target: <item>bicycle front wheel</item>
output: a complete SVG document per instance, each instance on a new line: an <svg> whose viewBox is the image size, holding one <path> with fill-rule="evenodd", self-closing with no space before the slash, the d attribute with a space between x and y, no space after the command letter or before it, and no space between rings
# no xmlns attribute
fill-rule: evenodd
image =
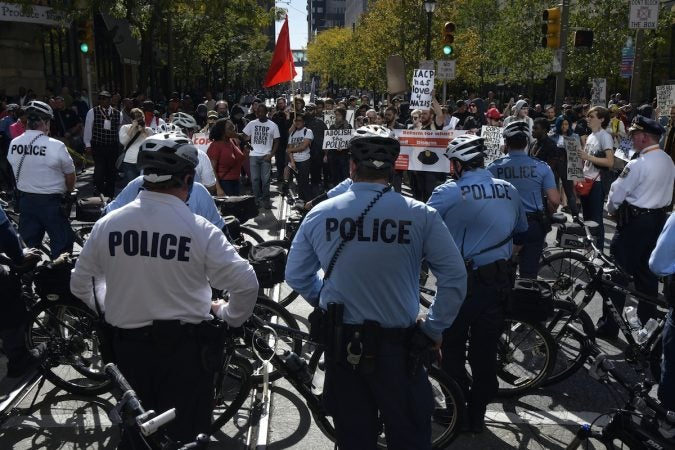
<svg viewBox="0 0 675 450"><path fill-rule="evenodd" d="M583 254L577 251L566 250L551 253L540 260L538 276L552 286L555 299L574 301L575 295L584 289L587 284L591 281L592 265L591 261Z"/></svg>
<svg viewBox="0 0 675 450"><path fill-rule="evenodd" d="M56 386L73 394L86 395L95 395L108 391L111 382L103 370L104 364L100 356L98 334L95 326L96 316L89 309L72 301L40 301L33 310L26 337L28 347L32 348L41 344L45 346L46 357L41 367L44 376Z"/></svg>
<svg viewBox="0 0 675 450"><path fill-rule="evenodd" d="M253 385L251 378L253 372L253 368L250 362L246 359L236 355L231 355L226 358L222 370L215 374L213 421L211 425L210 434L213 435L225 425L230 420L234 417L241 408L248 397Z"/></svg>
<svg viewBox="0 0 675 450"><path fill-rule="evenodd" d="M504 397L510 397L523 394L540 386L550 375L555 365L557 347L549 332L539 323L506 318L504 328L498 342L497 361L497 372L499 384L498 395Z"/></svg>

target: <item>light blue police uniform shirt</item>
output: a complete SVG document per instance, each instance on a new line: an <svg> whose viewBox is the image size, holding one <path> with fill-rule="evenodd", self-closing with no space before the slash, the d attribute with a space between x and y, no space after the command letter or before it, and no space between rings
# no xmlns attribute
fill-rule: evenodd
<svg viewBox="0 0 675 450"><path fill-rule="evenodd" d="M509 182L517 189L526 211L528 213L544 210L542 195L546 190L556 188L554 176L549 166L544 162L527 155L524 150L509 150L508 155L492 162L486 167L495 177Z"/></svg>
<svg viewBox="0 0 675 450"><path fill-rule="evenodd" d="M304 219L293 241L288 257L286 271L286 282L312 305L319 305L325 310L330 302L345 304L344 324L360 324L367 320L375 320L385 328L404 328L414 325L419 312L419 281L421 260L425 259L437 280L437 295L422 329L432 339L438 340L444 330L450 326L457 315L466 294L466 271L460 254L438 212L422 203L402 196L392 190L384 194L372 207L363 219L363 227L356 227L355 221L377 195L386 187L381 184L357 182L345 193L321 203L311 210ZM320 268L325 272L344 235L348 239L338 258L331 275L322 287L323 281L318 272Z"/></svg>
<svg viewBox="0 0 675 450"><path fill-rule="evenodd" d="M335 186L327 192L327 198L332 198L337 196L349 190L353 183L353 181L351 178L347 178Z"/></svg>
<svg viewBox="0 0 675 450"><path fill-rule="evenodd" d="M219 212L211 195L205 187L200 183L194 182L188 201L186 203L190 210L195 214L205 218L214 225L221 229L226 226ZM105 212L108 213L122 207L136 199L139 191L142 190L143 181L143 176L141 175L128 183L126 187L122 190L114 200L106 206Z"/></svg>
<svg viewBox="0 0 675 450"><path fill-rule="evenodd" d="M664 276L675 274L675 214L671 214L664 227L657 241L657 243L650 257L649 266L650 270L657 275Z"/></svg>
<svg viewBox="0 0 675 450"><path fill-rule="evenodd" d="M517 232L527 231L528 227L526 214L518 192L514 186L505 180L494 179L488 170L481 168L464 172L460 180L447 182L435 188L427 204L439 212L465 260L473 259L473 267L477 268L501 259L510 259L512 254L512 239L498 247L480 254L483 250L495 245Z"/></svg>

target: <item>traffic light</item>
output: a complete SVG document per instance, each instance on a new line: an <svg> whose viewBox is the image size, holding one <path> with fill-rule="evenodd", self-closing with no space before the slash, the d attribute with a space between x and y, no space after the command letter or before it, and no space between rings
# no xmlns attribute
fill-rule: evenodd
<svg viewBox="0 0 675 450"><path fill-rule="evenodd" d="M574 36L574 48L590 48L592 47L594 35L592 30L576 30Z"/></svg>
<svg viewBox="0 0 675 450"><path fill-rule="evenodd" d="M544 22L541 28L543 36L542 39L542 47L546 48L557 49L561 47L561 7L555 7L544 10L542 16Z"/></svg>
<svg viewBox="0 0 675 450"><path fill-rule="evenodd" d="M454 35L456 28L455 23L451 22L446 22L443 27L442 46L443 54L447 56L452 56L454 52L454 46L453 48L454 39Z"/></svg>
<svg viewBox="0 0 675 450"><path fill-rule="evenodd" d="M90 20L86 20L78 22L77 27L77 44L81 52L86 55L93 52L94 46L94 37L93 22Z"/></svg>

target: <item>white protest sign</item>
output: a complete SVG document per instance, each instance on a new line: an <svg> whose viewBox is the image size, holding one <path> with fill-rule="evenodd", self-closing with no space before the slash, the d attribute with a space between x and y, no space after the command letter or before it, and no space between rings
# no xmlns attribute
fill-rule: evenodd
<svg viewBox="0 0 675 450"><path fill-rule="evenodd" d="M659 0L630 0L629 28L634 29L656 29L657 27L659 11Z"/></svg>
<svg viewBox="0 0 675 450"><path fill-rule="evenodd" d="M192 137L192 143L200 150L206 152L211 142L209 138L207 133L195 133Z"/></svg>
<svg viewBox="0 0 675 450"><path fill-rule="evenodd" d="M592 80L591 95L591 106L601 106L605 107L607 103L606 96L607 84L606 79L602 78L596 78Z"/></svg>
<svg viewBox="0 0 675 450"><path fill-rule="evenodd" d="M444 155L447 145L449 141L460 135L465 134L466 130L452 130L446 131L424 130L402 130L396 129L394 132L401 145L400 153L396 163L396 170L410 170L449 173L450 169L449 161Z"/></svg>
<svg viewBox="0 0 675 450"><path fill-rule="evenodd" d="M482 126L481 135L484 139L485 150L486 156L485 161L486 165L498 158L504 156L502 149L504 145L503 135L502 137L503 127L487 126Z"/></svg>
<svg viewBox="0 0 675 450"><path fill-rule="evenodd" d="M439 80L454 80L456 77L456 60L438 60L438 67L436 74Z"/></svg>
<svg viewBox="0 0 675 450"><path fill-rule="evenodd" d="M657 104L658 117L669 116L670 112L670 107L675 105L675 85L664 85L660 86L656 86Z"/></svg>
<svg viewBox="0 0 675 450"><path fill-rule="evenodd" d="M626 162L630 161L636 151L633 147L631 139L629 137L621 138L619 146L616 150L614 156Z"/></svg>
<svg viewBox="0 0 675 450"><path fill-rule="evenodd" d="M410 109L429 110L431 107L432 97L431 93L434 88L434 82L435 70L430 70L416 69L413 74L412 91L410 102Z"/></svg>
<svg viewBox="0 0 675 450"><path fill-rule="evenodd" d="M346 121L353 127L354 127L355 111L353 110L347 110L346 113Z"/></svg>
<svg viewBox="0 0 675 450"><path fill-rule="evenodd" d="M334 125L336 120L334 111L324 111L323 116L323 120L326 126L326 127L330 128L333 124Z"/></svg>
<svg viewBox="0 0 675 450"><path fill-rule="evenodd" d="M584 180L583 171L583 160L579 157L578 150L580 147L580 141L578 136L564 136L564 141L567 158L567 180L574 181L580 181Z"/></svg>
<svg viewBox="0 0 675 450"><path fill-rule="evenodd" d="M339 129L337 130L324 130L323 150L337 150L346 149L353 134L353 129Z"/></svg>

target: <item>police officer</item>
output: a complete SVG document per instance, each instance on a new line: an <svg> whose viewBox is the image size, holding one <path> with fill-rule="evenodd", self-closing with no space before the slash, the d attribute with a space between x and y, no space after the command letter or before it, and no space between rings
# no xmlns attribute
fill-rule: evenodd
<svg viewBox="0 0 675 450"><path fill-rule="evenodd" d="M635 149L639 156L628 163L620 175L611 186L606 206L608 213L616 215L617 230L611 242L610 251L615 260L626 272L634 277L635 289L649 296L656 296L658 292L658 279L649 269L648 264L650 255L667 218L672 198L672 187L675 176L675 167L670 157L658 145L661 134L665 131L663 127L652 119L637 115L628 130ZM605 338L615 338L618 334L618 326L614 321L608 308L603 305L603 316L598 323L597 336ZM657 306L644 302L638 302L638 317L643 324L655 315ZM622 310L625 301L625 295L612 293L612 298L616 306Z"/></svg>
<svg viewBox="0 0 675 450"><path fill-rule="evenodd" d="M668 299L670 306L670 310L666 318L665 327L662 334L663 358L661 365L661 378L658 390L658 397L666 410L675 411L675 324L673 316L673 309L675 305L675 215L671 215L657 241L656 246L649 259L649 268L655 274L661 276L670 276Z"/></svg>
<svg viewBox="0 0 675 450"><path fill-rule="evenodd" d="M517 189L526 212L529 225L527 231L515 235L513 241L515 245L523 247L519 250L519 273L522 278L537 278L539 262L545 243L546 234L550 229L550 224L547 223L549 214L555 212L560 202L560 196L556 186L553 174L549 166L542 161L527 155L527 148L530 138L530 128L527 122L517 121L508 124L503 131L507 155L491 163L487 168L494 177L510 182Z"/></svg>
<svg viewBox="0 0 675 450"><path fill-rule="evenodd" d="M525 232L528 228L527 217L518 192L513 185L506 181L493 178L491 173L484 168L484 138L472 135L461 135L448 144L446 155L450 160L454 173L459 177L457 181L449 181L435 189L427 203L440 213L462 254L467 268L468 280L467 296L454 323L443 335L443 369L461 384L468 403L469 431L480 432L484 427L484 417L487 405L496 394L498 385L496 372L497 344L503 324L506 296L511 286L512 279L510 264L512 249L512 236L517 232ZM470 344L468 354L473 382L468 379L465 368L468 339Z"/></svg>
<svg viewBox="0 0 675 450"><path fill-rule="evenodd" d="M48 136L53 113L50 106L40 101L30 101L26 107L27 117L27 131L10 142L8 160L13 169L18 191L19 209L20 216L19 233L29 247L39 247L46 231L50 239L51 257L56 258L62 253L72 250L74 235L68 220L68 213L62 210L63 195L73 190L76 178L74 164L64 144Z"/></svg>
<svg viewBox="0 0 675 450"><path fill-rule="evenodd" d="M179 137L150 137L144 141L139 152L139 165L144 171L145 188L133 202L105 216L97 222L79 257L71 278L71 292L95 310L95 301L101 301L106 320L113 328L112 348L116 362L147 408L162 411L175 407L178 415L168 426L169 436L183 442L194 440L198 433L207 432L211 421L212 375L202 364L201 352L206 343L202 332L213 313L232 326L240 326L252 313L257 296L258 284L252 267L239 256L220 230L201 217L193 214L185 204L193 180L198 159L196 148ZM211 287L226 290L231 294L229 302L211 302ZM92 293L95 280L96 296Z"/></svg>
<svg viewBox="0 0 675 450"><path fill-rule="evenodd" d="M316 205L307 215L294 238L288 257L285 281L310 303L324 311L343 309L342 317L322 326L331 334L325 338L334 345L327 353L324 399L336 425L338 447L344 450L375 448L378 432L378 409L385 425L388 449L430 449L432 399L426 371L416 364L416 356L440 343L443 330L450 326L458 312L466 291L466 273L462 259L439 214L420 202L406 198L393 191L388 183L400 146L390 130L375 124L358 129L350 143L350 172L354 183L347 192ZM437 297L426 318L418 323L420 262L424 257L438 281ZM323 280L317 273L320 267L324 272Z"/></svg>

